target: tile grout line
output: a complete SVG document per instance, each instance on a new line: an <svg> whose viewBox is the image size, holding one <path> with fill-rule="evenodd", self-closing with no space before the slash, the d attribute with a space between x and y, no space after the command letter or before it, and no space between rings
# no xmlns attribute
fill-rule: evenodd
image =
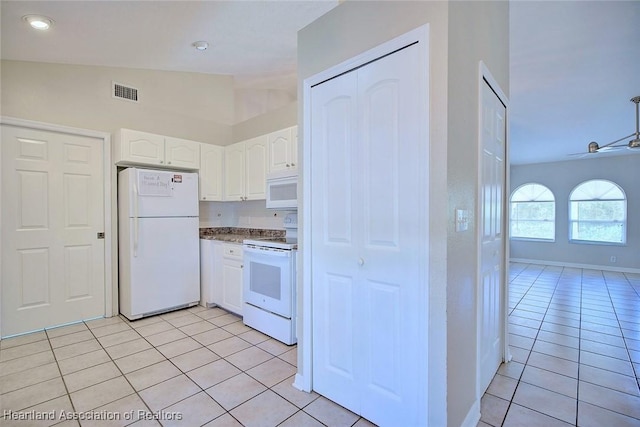
<svg viewBox="0 0 640 427"><path fill-rule="evenodd" d="M636 385L638 385L638 391L640 394L640 386L638 378L638 372L633 362L627 341L623 331L622 325L620 322L614 301L611 296L611 292L605 275L603 272L603 277L604 281L612 306L622 337L623 342L625 347L632 370L636 378ZM629 284L627 277L623 274L625 278Z"/></svg>
<svg viewBox="0 0 640 427"><path fill-rule="evenodd" d="M114 335L123 332L134 331L137 336L135 340L141 339L148 343L152 348L160 353L165 361L169 361L177 370L182 375L184 375L192 381L186 372L177 366L164 354L158 350L158 346L153 344L134 327L126 320L119 316L113 316L119 319L119 320L109 324L92 328L88 323L84 321L76 323L84 326L84 330L71 332L59 336L60 337L77 333L89 332L87 335L91 337L83 341L75 342L57 348L60 348L94 340L98 345L98 349L104 352L107 358L105 362L83 368L77 371L74 371L68 374L84 371L111 361L116 368L117 372L121 375L101 381L95 383L74 391L75 392L97 385L118 377L123 377L132 390L130 394L102 404L98 408L111 404L126 397L135 395L142 401L144 406L151 412L152 412L148 405L139 392L128 379L114 358L108 350L111 347L129 342L127 341L106 347L100 340L110 335ZM210 319L221 316L216 316L205 318L198 316L201 320L195 321L194 323L205 321L213 325L215 329L221 329L230 334L229 338L238 338L246 342L249 347L233 352L225 357L221 357L205 345L198 341L199 348L205 348L213 354L220 360L224 360L240 372L216 384L212 385L212 387L243 373L259 383L265 388L263 391L242 402L231 409L233 409L262 394L269 390L284 401L291 405L294 411L291 415L282 421L283 422L301 412L322 424L322 422L309 413L303 410L317 400L317 397L300 406L274 390L275 387L290 379L290 376L282 380L278 380L274 385L269 386L258 379L247 373L247 370L235 365L225 358L249 348L256 348L264 352L269 355L268 359L248 369L251 369L275 359L287 365L291 365L294 369L296 367L282 357L296 347L281 349L284 351L279 351L276 349L269 351L258 346L269 341L270 337L258 342L250 342L245 340L239 336L243 333L250 332L250 330L233 332L226 329L224 327L241 321L241 318L235 321L219 326L210 322ZM76 411L76 406L74 402L71 398L71 393L68 387L61 369L59 356L54 351L51 341L52 338L47 333L44 329L42 339L37 341L47 341L47 349L42 352L50 351L56 364L57 372L57 376L62 382L65 393L61 396L41 402L37 403L39 405L64 396L68 399L72 409ZM120 323L126 325L128 329L114 331L110 333L98 336L96 332L102 328L107 328ZM172 402L170 406L174 405L192 396L201 392L205 392L214 401L219 405L219 402L215 401L199 384L194 383L199 391L176 402ZM171 329L166 330L169 331L180 330L180 327L174 325L166 319L161 319L157 323L164 321L171 325ZM220 405L224 412L221 415L227 414L235 420L239 422L228 410ZM69 359L91 353L91 351L70 356L64 360ZM142 350L120 357L119 359L137 354L147 350ZM193 339L193 336L184 332L185 338L189 338ZM358 416L354 423L359 422L362 418ZM154 384L144 389L146 389L154 386L158 384ZM160 384L172 378L157 383ZM132 423L138 421L132 419ZM197 316L197 313L190 313L193 314ZM160 331L158 334L166 331ZM176 342L177 340L168 342ZM206 421L209 422L214 419ZM96 408L90 409L95 410Z"/></svg>
<svg viewBox="0 0 640 427"><path fill-rule="evenodd" d="M303 410L303 408L299 408L295 403L291 402L283 396L280 395L265 384L258 379L245 372L246 371L230 362L225 359L227 357L240 352L249 348L255 347L259 349L268 353L271 357L267 360L266 360L259 364L250 368L250 369L277 358L285 363L289 364L276 355L260 348L258 345L269 340L269 337L265 340L258 343L254 344L243 339L236 334L228 331L223 327L237 322L237 321L229 323L230 324L220 326L216 325L209 321L209 319L226 315L227 314L221 314L223 315L213 317L206 319L199 316L202 320L202 321L206 321L212 324L217 329L222 329L229 333L234 337L238 338L250 344L250 346L241 350L234 352L224 357L223 357L216 353L208 347L198 342L202 347L200 348L206 348L214 354L220 358L217 360L223 360L231 365L240 371L240 372L222 381L211 386L213 387L224 382L241 374L247 375L265 387L266 389L256 395L237 405L233 409L234 409L240 406L250 400L264 393L268 390L271 391L295 407L296 411L291 416L298 412ZM224 413L228 414L232 417L239 422L231 413L231 411L225 408L218 402L206 391L208 389L203 389L199 384L194 381L189 377L188 372L198 369L202 367L198 367L186 372L181 369L181 368L177 366L168 358L161 352L160 353L165 359L165 361L168 361L181 372L181 375L185 375L191 381L200 389L200 391L191 395L187 396L180 400L176 402L174 402L170 405L163 409L167 408L183 401L201 392L205 393L224 410ZM141 337L143 339L151 345L155 350L159 351L155 345L150 342L143 336L139 334L137 330L136 331ZM145 390L152 387L177 377L177 376L162 381L158 383L145 388ZM146 403L142 397L132 384L134 391L146 405ZM171 325L173 329L180 330L179 328L169 322L165 319L161 319ZM149 335L150 336L156 335L170 330L162 331L155 334ZM218 417L207 421L207 423L212 421ZM191 335L186 334L188 337L193 339ZM274 386L279 384L282 382L278 382ZM311 402L304 406L307 407ZM191 314L193 314L197 316L196 312ZM143 369L147 367L143 367L139 369ZM132 327L133 331L136 329ZM125 374L122 375L126 378ZM116 361L112 359L114 363ZM215 344L214 342L210 345ZM182 317L179 316L175 318ZM225 339L230 339L230 337ZM219 342L225 340L220 340ZM310 416L310 414L306 414ZM158 362L156 363L162 363Z"/></svg>
<svg viewBox="0 0 640 427"><path fill-rule="evenodd" d="M552 294L546 307L545 313L540 321L540 325L536 333L536 336L533 340L532 346L528 354L522 370L517 380L516 388L515 388L507 407L505 414L500 425L501 427L504 426L505 421L513 403L514 398L516 393L522 382L522 378L525 370L528 365L529 360L533 351L533 347L535 343L540 332L541 327L549 307L553 298L553 292ZM543 268L538 274L521 298L512 311L513 312L533 287L535 283L541 276L545 269ZM557 281L554 287L554 294L557 287ZM532 410L534 409L528 408ZM506 285L509 286L509 284Z"/></svg>
<svg viewBox="0 0 640 427"><path fill-rule="evenodd" d="M581 355L582 341L582 332L583 310L583 300L584 292L583 288L584 282L584 269L581 269L580 280L580 300L579 298L580 306L579 326L578 333L578 350L577 371L576 394L576 400L575 407L576 411L575 420L575 425L578 426L580 411L579 413L580 401L580 388L581 361L582 353Z"/></svg>
<svg viewBox="0 0 640 427"><path fill-rule="evenodd" d="M98 337L94 334L92 329L87 325L85 326L90 330L92 335L93 335L103 351L106 353L110 361L116 368L120 373L122 377L132 389L134 393L118 398L112 401L106 403L95 408L89 410L94 410L103 406L108 405L122 399L132 395L136 393L137 396L142 402L149 412L153 413L146 403L137 392L137 390L133 386L112 357L111 356L103 345L98 339ZM132 422L124 425L128 426L140 420L133 420L132 418ZM89 387L106 382L112 379L110 379L99 383L93 384ZM140 335L134 328L130 328L133 330L139 335ZM70 393L69 394L69 400L72 400ZM122 332L124 331L119 331ZM120 332L115 332L118 333ZM72 403L73 405L73 400Z"/></svg>

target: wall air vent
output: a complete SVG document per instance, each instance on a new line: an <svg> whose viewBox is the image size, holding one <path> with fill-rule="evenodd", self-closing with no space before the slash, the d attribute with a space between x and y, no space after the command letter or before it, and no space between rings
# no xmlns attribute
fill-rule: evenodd
<svg viewBox="0 0 640 427"><path fill-rule="evenodd" d="M112 82L112 97L115 98L129 101L134 102L139 102L139 98L138 89L115 82Z"/></svg>

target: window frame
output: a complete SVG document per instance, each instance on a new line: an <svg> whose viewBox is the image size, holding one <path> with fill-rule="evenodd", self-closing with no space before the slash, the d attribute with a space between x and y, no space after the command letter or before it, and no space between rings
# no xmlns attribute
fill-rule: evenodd
<svg viewBox="0 0 640 427"><path fill-rule="evenodd" d="M615 182L607 179L590 179L579 183L570 191L568 199L568 213L567 217L568 221L568 243L579 244L613 246L626 246L627 238L627 232L628 212L627 205L628 199L625 192L622 187ZM596 202L598 201L607 202L623 202L623 220L611 220L607 221L603 220L574 220L572 216L573 212L573 202ZM611 224L620 223L622 226L622 242L617 242L596 240L578 239L573 237L573 226L575 222L592 223L606 223ZM610 184L618 189L622 195L623 199L573 199L574 192L582 186L593 181L605 182Z"/></svg>
<svg viewBox="0 0 640 427"><path fill-rule="evenodd" d="M556 222L557 220L556 197L552 190L546 185L536 182L527 182L514 189L509 198L509 240L523 241L544 242L552 243L556 242ZM553 220L531 220L533 221L537 221L541 223L546 223L551 222L553 226L553 237L529 237L513 236L512 232L514 219L512 213L514 203L553 203ZM533 185L543 187L548 191L552 198L552 200L537 201L533 200L522 202L514 202L513 198L516 193L524 187Z"/></svg>

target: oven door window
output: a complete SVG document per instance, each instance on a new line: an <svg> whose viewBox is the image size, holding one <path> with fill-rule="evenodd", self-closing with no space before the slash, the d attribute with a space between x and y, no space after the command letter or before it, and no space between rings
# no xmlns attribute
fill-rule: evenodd
<svg viewBox="0 0 640 427"><path fill-rule="evenodd" d="M290 318L292 313L292 288L291 257L271 256L266 254L245 253L245 273L244 298L246 302L263 309L280 315L284 317Z"/></svg>
<svg viewBox="0 0 640 427"><path fill-rule="evenodd" d="M251 279L250 284L251 293L252 292L277 300L281 300L281 277L282 269L278 266L263 264L256 262L251 262L250 269L250 275Z"/></svg>

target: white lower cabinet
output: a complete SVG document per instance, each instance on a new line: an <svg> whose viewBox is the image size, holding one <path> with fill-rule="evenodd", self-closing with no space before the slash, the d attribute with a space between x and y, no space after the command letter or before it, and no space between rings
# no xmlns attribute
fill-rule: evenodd
<svg viewBox="0 0 640 427"><path fill-rule="evenodd" d="M217 241L213 241L212 279L210 282L211 300L208 305L214 304L242 316L243 296L242 292L243 284L242 280L243 274L243 263L242 244L228 243Z"/></svg>
<svg viewBox="0 0 640 427"><path fill-rule="evenodd" d="M201 295L200 306L209 307L215 304L213 295L214 279L215 265L214 267L216 240L200 239L200 267Z"/></svg>
<svg viewBox="0 0 640 427"><path fill-rule="evenodd" d="M242 315L243 299L243 253L241 244L224 242L217 240L200 239L201 253L201 305L206 307L219 306L236 314Z"/></svg>

